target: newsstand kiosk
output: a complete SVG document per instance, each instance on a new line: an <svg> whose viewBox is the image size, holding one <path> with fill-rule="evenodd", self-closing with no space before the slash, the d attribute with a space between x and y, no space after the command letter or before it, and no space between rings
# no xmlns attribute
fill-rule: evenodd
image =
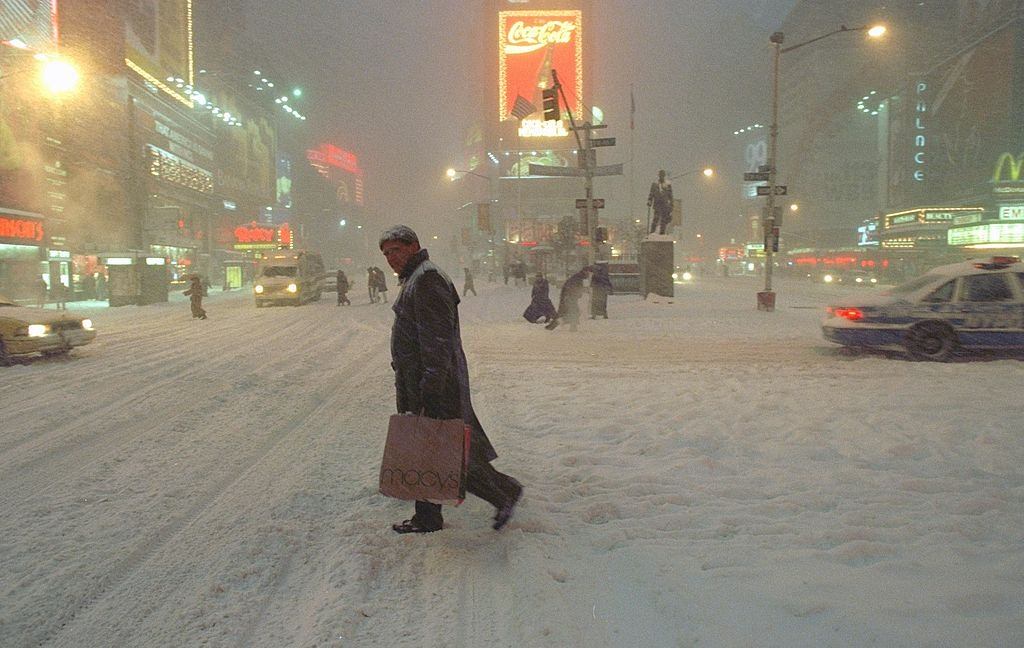
<svg viewBox="0 0 1024 648"><path fill-rule="evenodd" d="M104 257L104 261L108 271L108 300L110 306L143 305L168 301L170 280L166 259L162 257L146 256L129 253Z"/></svg>

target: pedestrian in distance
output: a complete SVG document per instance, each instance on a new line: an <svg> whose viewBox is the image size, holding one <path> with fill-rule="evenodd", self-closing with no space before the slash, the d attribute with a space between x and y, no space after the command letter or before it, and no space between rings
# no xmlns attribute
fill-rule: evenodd
<svg viewBox="0 0 1024 648"><path fill-rule="evenodd" d="M201 279L198 275L194 274L190 278L190 285L188 289L184 291L184 295L190 298L191 317L206 320L208 315L202 306L202 300L205 293Z"/></svg>
<svg viewBox="0 0 1024 648"><path fill-rule="evenodd" d="M592 267L592 272L590 284L591 291L590 310L590 319L595 319L600 316L608 320L607 304L609 295L613 293L613 286L611 282L608 270L608 264L605 262L599 262Z"/></svg>
<svg viewBox="0 0 1024 648"><path fill-rule="evenodd" d="M476 297L477 293L474 286L474 280L470 270L467 266L464 270L464 288L462 294L464 298L467 294L470 290Z"/></svg>
<svg viewBox="0 0 1024 648"><path fill-rule="evenodd" d="M520 260L515 263L513 267L514 285L518 287L521 281L525 287L526 283L526 264Z"/></svg>
<svg viewBox="0 0 1024 648"><path fill-rule="evenodd" d="M388 288L387 286L385 273L380 268L375 266L374 268L377 282L377 292L379 297L384 303L388 303L387 294Z"/></svg>
<svg viewBox="0 0 1024 648"><path fill-rule="evenodd" d="M367 268L368 279L367 280L368 291L371 304L378 302L378 286L375 272L373 266Z"/></svg>
<svg viewBox="0 0 1024 648"><path fill-rule="evenodd" d="M590 272L590 267L585 267L567 279L563 285L560 294L560 299L556 318L549 323L545 328L552 331L563 321L569 322L570 331L577 331L580 318L579 300L585 290L584 282Z"/></svg>
<svg viewBox="0 0 1024 648"><path fill-rule="evenodd" d="M474 411L471 401L467 361L462 345L458 313L459 295L450 278L430 260L428 251L420 246L416 232L404 225L396 225L384 231L379 239L379 246L389 265L398 275L402 287L392 307L395 317L391 336L392 366L395 372L397 412L421 413L433 419L461 419L471 428L466 491L492 504L496 510L492 527L498 531L508 522L524 490L518 481L496 470L491 463L497 456ZM394 531L401 534L434 532L443 529L442 506L431 502L416 501L414 517L392 526Z"/></svg>
<svg viewBox="0 0 1024 648"><path fill-rule="evenodd" d="M551 322L557 317L557 311L549 296L549 282L541 272L538 272L533 282L531 303L523 313L523 317L530 323Z"/></svg>
<svg viewBox="0 0 1024 648"><path fill-rule="evenodd" d="M47 301L48 286L45 280L40 277L36 284L36 297L37 307L44 308Z"/></svg>
<svg viewBox="0 0 1024 648"><path fill-rule="evenodd" d="M61 310L66 310L66 304L69 291L67 287L62 281L58 281L54 286L52 291L53 293L53 299L55 302L56 309Z"/></svg>
<svg viewBox="0 0 1024 648"><path fill-rule="evenodd" d="M666 178L666 173L663 169L658 172L658 181L651 184L647 205L653 208L654 217L651 222L650 233L654 234L656 229L663 235L667 226L671 221L671 215L673 203L673 199L671 183Z"/></svg>
<svg viewBox="0 0 1024 648"><path fill-rule="evenodd" d="M510 263L504 263L502 267L503 279L505 285L507 285L510 274Z"/></svg>
<svg viewBox="0 0 1024 648"><path fill-rule="evenodd" d="M347 297L347 293L349 289L349 282L346 275L343 270L339 269L336 274L337 305L343 305L341 304L351 305L350 301Z"/></svg>
<svg viewBox="0 0 1024 648"><path fill-rule="evenodd" d="M107 300L108 298L106 289L107 281L106 276L101 272L97 272L95 275L96 297L97 300Z"/></svg>

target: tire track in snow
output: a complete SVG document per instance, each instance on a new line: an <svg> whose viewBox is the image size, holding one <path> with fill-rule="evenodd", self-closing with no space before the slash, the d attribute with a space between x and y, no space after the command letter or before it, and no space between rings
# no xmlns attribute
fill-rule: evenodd
<svg viewBox="0 0 1024 648"><path fill-rule="evenodd" d="M338 406L344 395L325 386L318 391L318 395L334 393L334 397L310 399L317 403L310 409L298 412L283 426L250 451L245 463L220 477L200 500L155 531L151 536L104 572L74 606L37 633L39 637L37 644L42 646L54 642L59 642L63 633L69 631L69 626L92 609L105 597L110 595L149 559L184 533L207 512L216 508L223 500L231 498L233 487L254 472L267 457L284 441L288 439L310 419L319 416L325 411ZM365 366L368 361L377 351L370 348L353 357L340 368ZM68 640L68 645L78 645L79 637Z"/></svg>
<svg viewBox="0 0 1024 648"><path fill-rule="evenodd" d="M132 412L139 403L154 402L154 397L166 393L169 387L238 363L238 353L229 353L213 365L201 363L190 357L182 361L178 366L191 367L178 373L169 371L164 379L153 383L146 383L140 390L131 392L114 401L103 404L45 435L29 439L20 444L0 450L0 474L4 474L0 509L7 509L14 502L23 500L29 493L38 496L53 490L63 483L60 478L68 479L81 474L89 467L118 451L120 447L149 432L149 426L137 426L133 432L118 432L116 444L111 444L107 437L114 421L124 418L123 411ZM165 397L162 408L145 412L148 418L164 423L189 416L190 412L182 412L180 404L175 400ZM37 447L43 450L29 460L17 463L18 458L26 452ZM51 446L53 436L58 438L63 445ZM138 419L129 415L128 422L138 423ZM74 433L78 429L88 430L83 433ZM39 487L40 482L47 484L43 489ZM4 460L5 455L10 455L10 459Z"/></svg>

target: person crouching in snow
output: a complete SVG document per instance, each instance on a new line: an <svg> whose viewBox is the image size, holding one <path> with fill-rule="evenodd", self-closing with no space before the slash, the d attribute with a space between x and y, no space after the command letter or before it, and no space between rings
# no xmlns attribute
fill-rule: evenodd
<svg viewBox="0 0 1024 648"><path fill-rule="evenodd" d="M549 283L542 273L538 272L533 283L531 303L523 313L523 317L530 323L538 323L543 319L544 322L552 322L557 316L557 312L549 296Z"/></svg>

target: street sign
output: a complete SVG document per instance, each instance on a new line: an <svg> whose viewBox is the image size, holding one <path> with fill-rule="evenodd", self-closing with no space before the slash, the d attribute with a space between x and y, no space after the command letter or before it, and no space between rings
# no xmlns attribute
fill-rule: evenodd
<svg viewBox="0 0 1024 648"><path fill-rule="evenodd" d="M768 173L770 171L771 167L768 165L759 165L758 168L758 172Z"/></svg>
<svg viewBox="0 0 1024 648"><path fill-rule="evenodd" d="M529 165L529 172L531 176L566 177L583 177L587 176L586 169L570 167L559 167L546 165L532 164ZM593 176L602 176L623 175L623 163L618 164L593 167L592 172Z"/></svg>
<svg viewBox="0 0 1024 648"><path fill-rule="evenodd" d="M764 172L748 173L743 173L743 180L747 182L765 182L769 181L769 172Z"/></svg>
<svg viewBox="0 0 1024 648"><path fill-rule="evenodd" d="M767 185L757 186L756 188L758 196L766 196L770 195L771 191L771 187ZM787 195L787 186L783 185L775 185L775 196L783 195Z"/></svg>
<svg viewBox="0 0 1024 648"><path fill-rule="evenodd" d="M590 145L593 147L600 147L615 146L616 142L616 138L612 137L607 138L594 138L590 140Z"/></svg>
<svg viewBox="0 0 1024 648"><path fill-rule="evenodd" d="M594 209L600 209L604 208L605 204L605 200L600 198L592 198L591 201ZM578 209L586 209L587 205L587 199L583 198L584 199L575 199L575 207Z"/></svg>

